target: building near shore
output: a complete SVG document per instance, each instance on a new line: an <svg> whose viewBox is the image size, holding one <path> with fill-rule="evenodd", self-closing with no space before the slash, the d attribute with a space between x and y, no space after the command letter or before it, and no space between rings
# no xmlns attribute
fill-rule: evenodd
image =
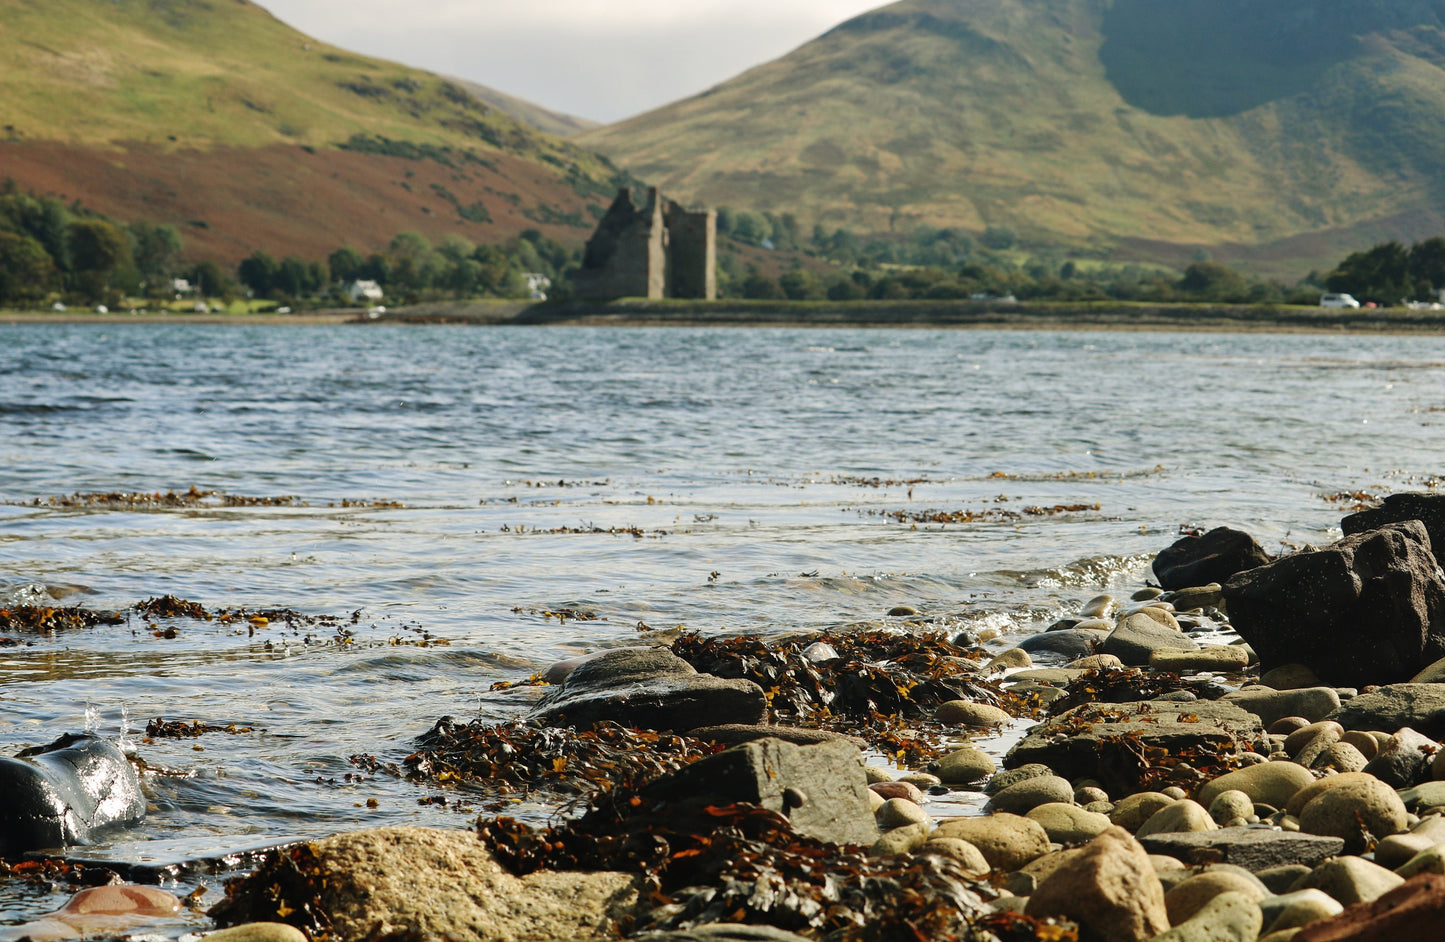
<svg viewBox="0 0 1445 942"><path fill-rule="evenodd" d="M716 210L688 210L673 200L663 198L657 188L649 188L645 204L637 206L631 188L622 188L587 244L582 266L573 280L577 297L591 299L632 297L653 299L670 298L716 300Z"/></svg>

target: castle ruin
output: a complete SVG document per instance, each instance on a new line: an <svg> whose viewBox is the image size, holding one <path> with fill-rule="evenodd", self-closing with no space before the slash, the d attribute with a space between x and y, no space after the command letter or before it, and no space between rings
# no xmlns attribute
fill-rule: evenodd
<svg viewBox="0 0 1445 942"><path fill-rule="evenodd" d="M689 211L673 200L662 199L657 188L649 188L645 206L637 207L630 188L622 188L586 246L582 266L574 281L578 297L592 299L630 297L716 300L716 214L715 210Z"/></svg>

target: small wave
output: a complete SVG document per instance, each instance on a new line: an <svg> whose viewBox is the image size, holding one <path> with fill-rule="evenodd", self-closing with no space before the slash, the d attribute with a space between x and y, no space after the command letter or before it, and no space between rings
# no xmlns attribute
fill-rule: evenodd
<svg viewBox="0 0 1445 942"><path fill-rule="evenodd" d="M996 575L1013 580L1028 588L1080 588L1103 587L1120 582L1137 573L1152 560L1153 554L1133 554L1120 556L1102 556L1080 559L1060 567L1020 571L1008 570L1001 571Z"/></svg>

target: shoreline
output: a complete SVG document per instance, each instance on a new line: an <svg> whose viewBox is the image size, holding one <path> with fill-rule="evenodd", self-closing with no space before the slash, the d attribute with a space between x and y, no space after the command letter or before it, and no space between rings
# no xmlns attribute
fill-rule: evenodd
<svg viewBox="0 0 1445 942"><path fill-rule="evenodd" d="M98 314L87 312L0 312L0 324L178 324L287 326L388 325L644 327L685 327L1166 331L1223 333L1428 334L1445 332L1445 312L1394 308L1341 310L1303 307L1236 305L943 301L844 302L621 300L606 302L539 302L475 301L426 303L392 310L373 318L360 309L325 309L298 314L197 315L188 313Z"/></svg>

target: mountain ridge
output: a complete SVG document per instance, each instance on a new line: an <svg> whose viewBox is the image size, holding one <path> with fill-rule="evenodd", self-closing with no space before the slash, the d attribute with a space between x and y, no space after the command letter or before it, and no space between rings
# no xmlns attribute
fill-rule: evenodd
<svg viewBox="0 0 1445 942"><path fill-rule="evenodd" d="M785 56L701 94L577 138L632 172L697 201L794 213L803 223L903 234L913 227L1012 228L1033 243L1075 248L1102 244L1126 252L1183 254L1214 246L1239 256L1292 254L1295 265L1322 261L1382 227L1398 239L1423 236L1445 210L1445 121L1445 2L1408 0L1386 7L1368 0L1175 0L1165 12L1147 0L904 0L853 18ZM1230 45L1243 23L1257 36L1244 45Z"/></svg>

